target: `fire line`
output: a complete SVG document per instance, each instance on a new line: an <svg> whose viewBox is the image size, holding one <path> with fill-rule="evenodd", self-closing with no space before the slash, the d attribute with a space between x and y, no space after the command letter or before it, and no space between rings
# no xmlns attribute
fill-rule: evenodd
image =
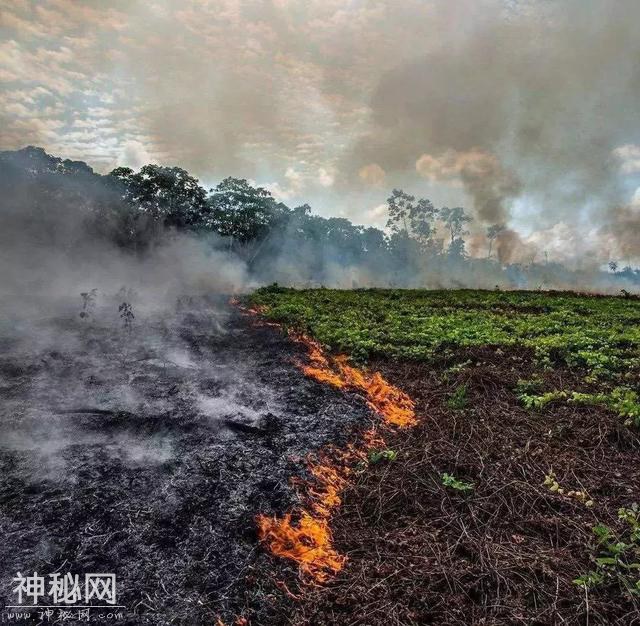
<svg viewBox="0 0 640 626"><path fill-rule="evenodd" d="M384 441L376 429L364 431L360 445L350 444L341 450L330 445L316 457L309 457L307 467L313 479L306 481L295 481L303 504L281 517L260 514L256 517L259 539L273 554L296 562L303 577L308 582L323 583L342 569L347 559L334 548L330 525L331 514L341 503L341 494L349 483L354 466L359 462L365 461L369 450L384 447ZM306 376L339 389L357 391L365 396L368 404L382 419L383 424L391 427L406 428L416 424L414 404L408 395L386 381L379 372L370 373L349 365L347 355L328 356L318 342L303 334L291 334L294 340L306 346L308 363L296 363ZM262 310L242 308L247 314L260 315Z"/></svg>

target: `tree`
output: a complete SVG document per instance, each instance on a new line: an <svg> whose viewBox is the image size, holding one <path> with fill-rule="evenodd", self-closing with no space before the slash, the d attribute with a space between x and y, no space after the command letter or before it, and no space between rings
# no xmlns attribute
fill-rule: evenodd
<svg viewBox="0 0 640 626"><path fill-rule="evenodd" d="M387 200L389 218L387 224L394 234L403 234L407 237L412 237L420 243L423 247L427 247L435 232L434 222L439 212L429 199L420 199L416 202L416 198L398 189L394 189L391 196Z"/></svg>
<svg viewBox="0 0 640 626"><path fill-rule="evenodd" d="M487 237L489 242L489 246L487 258L490 259L492 250L492 245L495 240L499 234L505 230L505 225L499 224L495 224L487 227Z"/></svg>
<svg viewBox="0 0 640 626"><path fill-rule="evenodd" d="M386 253L388 246L388 242L384 233L379 229L372 227L367 227L361 234L364 252L371 255L375 254Z"/></svg>
<svg viewBox="0 0 640 626"><path fill-rule="evenodd" d="M409 215L412 232L417 240L424 246L428 246L436 230L434 225L438 212L430 200L426 199L419 199L415 205L411 206Z"/></svg>
<svg viewBox="0 0 640 626"><path fill-rule="evenodd" d="M465 240L459 237L450 242L447 252L448 252L449 256L459 258L466 258L465 244Z"/></svg>
<svg viewBox="0 0 640 626"><path fill-rule="evenodd" d="M218 184L213 193L208 200L209 211L203 225L216 231L221 235L229 238L229 248L231 249L236 245L246 245L248 242L265 237L271 225L290 210L283 204L276 202L269 192L265 188L251 186L246 180L229 177Z"/></svg>
<svg viewBox="0 0 640 626"><path fill-rule="evenodd" d="M617 262L613 261L611 261L608 263L609 269L612 271L610 272L616 273L618 266Z"/></svg>
<svg viewBox="0 0 640 626"><path fill-rule="evenodd" d="M440 218L448 229L450 233L450 244L452 244L455 238L460 238L469 233L464 229L464 225L473 221L473 218L465 214L464 208L460 207L451 208L443 207L440 211Z"/></svg>
<svg viewBox="0 0 640 626"><path fill-rule="evenodd" d="M198 180L179 167L164 167L156 165L144 165L137 174L130 168L121 167L113 170L110 176L124 184L126 200L164 225L180 228L199 225L206 210L206 192L199 184Z"/></svg>
<svg viewBox="0 0 640 626"><path fill-rule="evenodd" d="M408 237L409 233L409 225L411 213L414 208L413 202L416 198L398 189L393 189L392 194L387 200L387 206L389 218L387 222L387 227L391 229L395 234L403 231Z"/></svg>

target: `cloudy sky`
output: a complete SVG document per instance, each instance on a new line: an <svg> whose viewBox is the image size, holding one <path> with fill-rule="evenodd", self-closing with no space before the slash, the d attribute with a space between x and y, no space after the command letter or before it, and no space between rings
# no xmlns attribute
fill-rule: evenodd
<svg viewBox="0 0 640 626"><path fill-rule="evenodd" d="M58 156L84 160L99 171L154 162L184 166L209 186L228 175L245 177L264 185L290 205L308 201L319 214L348 216L357 223L384 224L383 203L393 186L431 198L437 206L463 204L475 213L477 228L496 222L509 224L526 243L541 246L557 259L579 250L601 258L638 256L640 187L640 1L627 0L0 0L0 150L39 144ZM483 245L479 234L469 244Z"/></svg>

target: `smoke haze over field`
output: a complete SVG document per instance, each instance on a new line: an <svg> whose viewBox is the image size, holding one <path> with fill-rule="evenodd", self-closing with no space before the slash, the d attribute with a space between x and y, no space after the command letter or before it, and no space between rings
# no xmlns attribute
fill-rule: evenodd
<svg viewBox="0 0 640 626"><path fill-rule="evenodd" d="M0 1L0 82L0 150L36 144L64 157L83 159L104 172L117 165L139 166L148 161L180 164L211 184L228 174L256 180L290 205L307 201L321 214L345 216L357 223L384 225L385 215L378 209L393 186L432 199L436 205L464 205L475 211L474 236L482 249L484 225L504 222L512 229L499 245L504 261L527 259L531 247L555 260L597 265L612 259L635 263L639 253L640 136L637 103L640 98L640 40L636 34L640 5L632 0L486 0L332 1L166 0L149 2L44 0Z"/></svg>

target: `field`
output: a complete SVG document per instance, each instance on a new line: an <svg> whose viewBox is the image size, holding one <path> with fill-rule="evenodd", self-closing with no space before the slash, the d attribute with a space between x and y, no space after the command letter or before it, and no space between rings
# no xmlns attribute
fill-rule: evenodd
<svg viewBox="0 0 640 626"><path fill-rule="evenodd" d="M324 289L296 291L275 286L254 292L249 301L262 315L292 331L314 337L329 354L347 354L352 364L380 372L414 400L418 426L405 430L384 429L385 450L369 450L368 462L357 467L330 522L336 550L347 557L345 568L322 587L304 587L286 615L292 624L460 624L635 623L640 602L640 518L636 503L640 501L640 302L632 297L602 297L565 293L519 292L371 290L341 291Z"/></svg>

